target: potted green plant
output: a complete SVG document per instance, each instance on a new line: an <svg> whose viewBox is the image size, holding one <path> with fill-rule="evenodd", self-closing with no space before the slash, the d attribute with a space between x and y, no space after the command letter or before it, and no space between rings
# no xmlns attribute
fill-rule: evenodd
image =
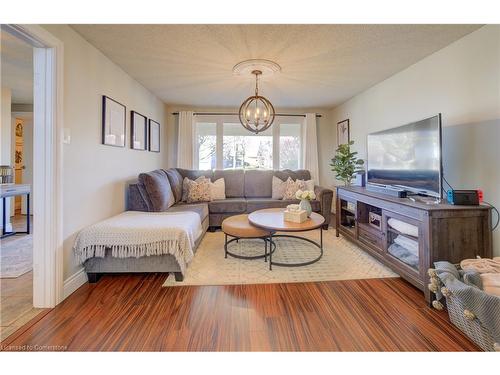
<svg viewBox="0 0 500 375"><path fill-rule="evenodd" d="M357 158L357 152L351 152L350 148L354 143L354 141L350 141L349 143L339 145L336 151L335 157L331 159L332 163L330 165L332 169L336 174L336 179L343 181L345 186L349 186L354 174L364 172L364 160Z"/></svg>

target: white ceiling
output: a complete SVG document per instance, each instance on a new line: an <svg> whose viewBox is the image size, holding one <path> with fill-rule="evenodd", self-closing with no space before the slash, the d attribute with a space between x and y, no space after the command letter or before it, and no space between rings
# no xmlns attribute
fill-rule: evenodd
<svg viewBox="0 0 500 375"><path fill-rule="evenodd" d="M1 69L1 78L0 82L2 86L11 88L12 92L12 103L21 104L33 104L33 48L16 37L2 30L0 33L0 47Z"/></svg>
<svg viewBox="0 0 500 375"><path fill-rule="evenodd" d="M236 106L253 91L252 78L235 77L232 73L233 66L243 60L253 58L271 59L281 65L282 73L262 80L261 93L266 96L278 107L332 107L396 73L480 27L476 25L72 25L74 29L137 80L167 103L201 106Z"/></svg>

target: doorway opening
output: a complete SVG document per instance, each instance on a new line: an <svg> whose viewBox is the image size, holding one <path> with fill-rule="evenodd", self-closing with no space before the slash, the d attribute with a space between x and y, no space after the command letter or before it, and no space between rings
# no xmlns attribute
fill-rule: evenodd
<svg viewBox="0 0 500 375"><path fill-rule="evenodd" d="M1 25L0 34L1 79L0 84L2 89L0 133L1 154L0 182L2 222L2 237L0 243L0 295L1 299L0 326L0 340L3 340L46 308L53 307L62 300L62 283L61 178L62 153L60 137L62 126L62 44L42 27L34 25Z"/></svg>

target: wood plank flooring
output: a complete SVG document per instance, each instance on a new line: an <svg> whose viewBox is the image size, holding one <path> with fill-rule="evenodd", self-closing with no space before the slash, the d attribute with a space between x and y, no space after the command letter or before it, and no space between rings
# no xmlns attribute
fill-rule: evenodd
<svg viewBox="0 0 500 375"><path fill-rule="evenodd" d="M433 310L426 306L422 293L400 278L281 284L217 286L162 287L166 274L104 276L96 285L85 284L61 304L1 343L4 350L15 350L23 345L42 345L63 350L84 351L338 351L469 351L480 350L450 323L446 313Z"/></svg>
<svg viewBox="0 0 500 375"><path fill-rule="evenodd" d="M44 309L38 309L33 307L33 272L31 271L16 278L2 278L0 274L0 341L6 338L28 322ZM11 218L14 231L26 231L26 215L17 215ZM20 235L11 236L0 240L0 252L2 246L14 243L27 236L26 234L18 234Z"/></svg>

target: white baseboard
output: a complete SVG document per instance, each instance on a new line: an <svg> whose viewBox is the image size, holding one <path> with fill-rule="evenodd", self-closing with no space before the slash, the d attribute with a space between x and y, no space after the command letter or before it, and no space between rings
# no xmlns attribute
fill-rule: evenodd
<svg viewBox="0 0 500 375"><path fill-rule="evenodd" d="M75 291L81 286L88 281L87 275L84 269L82 268L74 274L64 281L63 290L63 299L65 299Z"/></svg>

